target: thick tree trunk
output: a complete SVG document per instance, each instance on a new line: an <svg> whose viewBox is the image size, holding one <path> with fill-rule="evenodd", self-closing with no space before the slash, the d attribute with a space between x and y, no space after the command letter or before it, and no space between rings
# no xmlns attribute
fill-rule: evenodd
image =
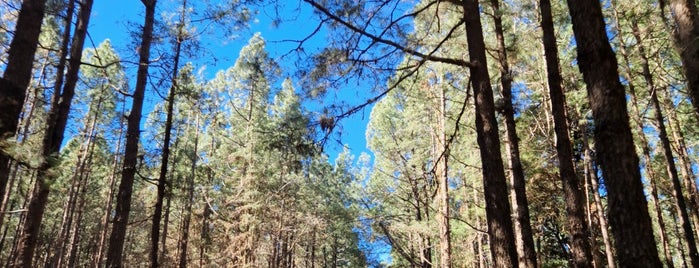
<svg viewBox="0 0 699 268"><path fill-rule="evenodd" d="M668 234L663 215L656 183L658 178L652 166L652 160L651 149L644 130L644 124L636 93L635 86L630 77L634 73L631 69L632 65L626 50L626 45L623 38L619 38L620 43L619 50L624 61L623 67L625 71L624 77L628 81L628 89L632 104L631 106L633 114L632 118L636 122L638 135L639 140L646 172L650 186L652 204L657 217L657 222L659 230L659 238L661 243L666 264L669 267L674 267L670 246L668 239ZM615 8L614 13L618 32L621 28L619 20L619 14Z"/></svg>
<svg viewBox="0 0 699 268"><path fill-rule="evenodd" d="M549 92L551 100L551 112L553 117L556 140L556 149L559 162L559 171L565 196L565 202L567 214L567 225L571 238L572 267L593 267L593 261L590 243L590 235L588 227L585 223L585 207L581 181L575 171L575 166L573 159L572 145L569 135L569 129L566 114L566 103L558 61L558 55L551 9L550 0L540 0L541 24L543 34L543 41L546 63Z"/></svg>
<svg viewBox="0 0 699 268"><path fill-rule="evenodd" d="M699 120L699 15L697 10L696 1L692 0L670 0L670 6L675 22L675 38L676 48L679 52L687 82L689 96L694 108L695 114Z"/></svg>
<svg viewBox="0 0 699 268"><path fill-rule="evenodd" d="M16 133L19 118L25 98L27 88L31 79L34 57L36 51L45 9L45 0L25 0L22 3L16 23L14 37L11 42L8 52L7 63L2 79L0 79L0 107L3 107L3 111L0 115L0 140L5 141ZM0 193L4 193L7 185L7 181L9 177L11 156L7 154L4 150L0 150ZM0 149L10 145L0 144Z"/></svg>
<svg viewBox="0 0 699 268"><path fill-rule="evenodd" d="M479 5L477 0L467 0L462 2L470 61L476 65L470 69L476 109L476 125L477 139L480 149L486 205L486 214L494 267L518 267L515 238L513 230L510 205L507 196L507 184L504 172L504 167L500 152L500 145L498 128L495 116L493 93L488 72L482 28L480 17Z"/></svg>
<svg viewBox="0 0 699 268"><path fill-rule="evenodd" d="M60 98L54 98L49 114L48 124L42 146L42 154L44 160L39 169L35 189L35 193L28 206L27 219L23 227L24 231L21 239L17 258L14 264L15 267L32 267L32 257L38 241L39 232L50 190L49 183L55 179L55 174L48 171L58 165L58 154L63 141L73 97L75 93L81 61L84 42L86 35L92 7L92 0L87 0L81 4L77 23L70 50L70 58L65 76L65 83L60 94Z"/></svg>
<svg viewBox="0 0 699 268"><path fill-rule="evenodd" d="M503 114L505 123L506 139L507 146L506 150L511 171L510 182L513 190L512 197L513 201L512 206L515 211L514 229L517 246L519 265L521 267L533 268L537 267L536 252L535 251L526 192L526 183L519 150L519 138L516 129L516 122L515 124L512 90L512 74L509 66L502 22L502 12L499 5L499 0L491 0L494 16L494 24L498 47L497 52L500 70L500 78L504 105Z"/></svg>
<svg viewBox="0 0 699 268"><path fill-rule="evenodd" d="M619 80L616 58L607 38L604 19L599 0L568 0L578 52L578 65L586 83L595 125L595 139L597 150L597 159L602 168L608 192L609 210L609 219L616 246L616 251L621 267L660 267L661 263L658 254L639 170L639 161L635 151L627 113L624 89Z"/></svg>
<svg viewBox="0 0 699 268"><path fill-rule="evenodd" d="M139 51L139 65L137 73L137 78L135 90L133 95L132 108L128 117L123 169L121 181L117 197L117 201L112 231L110 237L107 258L107 267L122 267L122 254L124 250L124 244L131 205L132 194L138 159L138 151L140 135L140 126L144 96L147 84L150 50L151 44L153 37L153 29L155 18L155 8L157 0L142 0L146 11L141 43Z"/></svg>

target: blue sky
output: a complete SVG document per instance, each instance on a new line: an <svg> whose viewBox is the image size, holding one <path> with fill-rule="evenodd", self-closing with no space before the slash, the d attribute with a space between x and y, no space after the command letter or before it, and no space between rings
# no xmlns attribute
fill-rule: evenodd
<svg viewBox="0 0 699 268"><path fill-rule="evenodd" d="M292 67L294 55L282 57L297 47L297 43L284 40L296 40L306 36L314 30L318 23L309 6L297 1L280 1L284 6L276 10L271 7L264 8L255 16L248 29L244 29L236 33L237 38L222 37L215 34L209 35L202 38L207 54L199 60L195 59L188 59L184 60L194 62L197 67L204 67L204 77L210 80L217 71L226 69L234 64L240 50L256 32L260 32L267 42L267 49L272 57L277 59L278 63L288 71L284 76L291 76L294 71ZM96 45L109 38L122 59L128 59L135 61L137 57L136 52L131 44L134 40L129 31L138 31L130 28L134 25L141 25L144 9L141 1L135 0L127 1L95 1L89 31L90 36ZM372 106L369 107L341 121L342 136L335 136L328 141L325 150L329 155L332 162L343 149L342 144L349 146L354 156L367 151L366 147L365 134L366 126ZM370 88L355 90L346 89L338 92L329 92L327 97L321 102L311 102L308 109L321 110L322 105L328 105L337 98L351 103L358 104L371 97ZM161 18L167 12L172 12L178 3L172 0L160 0L156 13L157 18ZM306 47L313 49L324 45L325 32L320 32L308 41ZM277 24L273 23L274 12L278 12L286 20ZM146 100L152 103L160 101L154 96ZM149 113L152 106L147 104L144 113ZM210 59L216 57L216 62Z"/></svg>

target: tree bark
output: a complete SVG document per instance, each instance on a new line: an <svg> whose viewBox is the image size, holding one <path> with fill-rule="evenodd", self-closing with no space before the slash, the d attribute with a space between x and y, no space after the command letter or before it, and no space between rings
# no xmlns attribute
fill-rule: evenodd
<svg viewBox="0 0 699 268"><path fill-rule="evenodd" d="M631 21L632 25L633 33L640 56L643 70L643 76L647 84L653 107L655 110L655 118L658 131L658 135L663 149L663 153L667 164L667 171L672 183L673 194L676 200L675 205L683 232L684 238L687 243L689 256L693 267L699 267L699 252L697 252L697 248L690 220L684 195L682 189L682 184L680 180L667 130L665 124L660 102L657 95L657 90L650 68L649 60L646 54L640 34L640 30L636 21Z"/></svg>
<svg viewBox="0 0 699 268"><path fill-rule="evenodd" d="M690 99L694 107L695 116L699 119L699 15L697 10L696 1L692 0L670 0L670 6L675 22L675 38L676 48L679 52L684 71L687 81L688 90Z"/></svg>
<svg viewBox="0 0 699 268"><path fill-rule="evenodd" d="M486 215L493 262L493 267L518 267L515 238L513 230L510 205L507 196L507 184L504 172L504 167L500 152L499 134L495 114L493 93L488 72L484 41L478 1L474 0L467 0L462 2L470 62L476 65L470 68L476 111L476 122L477 141L479 145L483 174L484 191L486 203Z"/></svg>
<svg viewBox="0 0 699 268"><path fill-rule="evenodd" d="M3 111L0 115L0 141L3 141L0 148L10 146L3 142L14 135L17 129L18 121L26 95L26 90L31 79L35 52L36 51L45 9L45 0L24 0L20 9L15 28L14 37L11 42L8 52L7 63L2 79L0 79L0 107L3 107ZM7 185L7 181L9 177L11 156L7 154L4 150L0 150L0 193L4 193Z"/></svg>
<svg viewBox="0 0 699 268"><path fill-rule="evenodd" d="M590 184L595 205L600 230L605 247L605 251L608 268L615 268L616 266L614 255L612 249L612 243L608 231L609 229L602 204L599 192L599 188L597 172L593 167L592 151L588 143L589 139L587 136L586 131L584 131L583 138L584 159L586 181L587 179Z"/></svg>
<svg viewBox="0 0 699 268"><path fill-rule="evenodd" d="M500 78L504 107L502 113L504 117L506 136L506 150L511 171L510 182L513 189L513 207L515 211L514 229L517 246L519 266L522 267L533 268L537 267L536 253L533 238L526 192L526 183L519 150L519 138L517 132L515 123L512 90L512 74L509 66L502 22L502 12L499 5L499 0L490 0L491 4L493 8L495 32L497 41L497 52L500 70Z"/></svg>
<svg viewBox="0 0 699 268"><path fill-rule="evenodd" d="M567 225L571 238L572 267L593 267L593 261L590 243L590 235L588 227L585 223L585 207L581 181L576 173L573 159L572 144L569 135L569 130L566 113L566 103L558 61L558 55L551 9L550 0L541 0L539 4L542 18L541 22L549 92L551 100L551 109L556 137L556 149L559 162L559 171L565 196L565 202L567 214Z"/></svg>
<svg viewBox="0 0 699 268"><path fill-rule="evenodd" d="M117 201L112 231L110 237L107 258L107 267L122 267L122 256L131 205L134 178L135 178L138 159L140 132L140 123L142 116L142 110L145 92L147 84L150 50L153 37L153 29L155 18L155 9L157 0L141 0L145 7L145 18L139 51L139 65L137 73L137 78L135 90L133 95L132 108L128 117L124 161L121 180L117 197Z"/></svg>
<svg viewBox="0 0 699 268"><path fill-rule="evenodd" d="M609 219L616 246L620 267L661 267L642 184L639 168L639 160L634 148L625 99L624 88L620 82L616 58L607 38L604 19L599 1L593 0L567 0L572 20L578 55L578 66L586 83L595 125L595 139L597 150L597 158L602 168L608 192L609 210Z"/></svg>
<svg viewBox="0 0 699 268"><path fill-rule="evenodd" d="M160 223L162 216L163 201L166 193L167 177L170 153L170 145L174 111L174 103L178 88L177 81L179 70L179 64L183 39L182 27L184 27L185 12L187 1L183 0L183 7L176 37L174 60L171 80L172 84L167 100L166 123L165 121L161 164L159 176L157 184L157 200L155 206L151 232L151 251L150 253L151 267L155 268L159 266L158 259L158 242L160 235Z"/></svg>
<svg viewBox="0 0 699 268"><path fill-rule="evenodd" d="M76 27L70 49L70 58L65 76L65 83L60 94L60 98L54 98L49 114L47 129L42 144L42 155L44 159L39 169L35 187L35 192L28 206L27 218L23 227L23 235L20 239L20 244L18 254L14 264L15 267L31 267L35 248L39 239L39 232L50 190L49 183L53 182L57 174L49 171L58 165L58 154L63 141L72 102L75 93L81 61L83 48L92 7L92 1L88 0L81 4ZM56 90L61 90L57 86Z"/></svg>

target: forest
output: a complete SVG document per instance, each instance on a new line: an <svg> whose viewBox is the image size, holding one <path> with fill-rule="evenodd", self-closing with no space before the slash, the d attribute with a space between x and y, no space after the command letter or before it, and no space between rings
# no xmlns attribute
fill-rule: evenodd
<svg viewBox="0 0 699 268"><path fill-rule="evenodd" d="M111 11L90 0L1 0L0 11L0 267L411 267L415 268L510 267L699 267L699 186L699 12L695 0L311 0L289 1L265 0L157 0L123 1L139 8L108 30L94 28ZM217 57L216 50L231 43L239 45L229 63ZM269 37L258 28L279 28L293 38ZM348 140L364 140L367 148L346 145ZM366 117L361 126L348 123Z"/></svg>

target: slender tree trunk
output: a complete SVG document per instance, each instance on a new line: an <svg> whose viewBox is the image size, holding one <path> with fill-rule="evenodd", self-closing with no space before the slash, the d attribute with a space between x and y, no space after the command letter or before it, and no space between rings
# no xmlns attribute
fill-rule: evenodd
<svg viewBox="0 0 699 268"><path fill-rule="evenodd" d="M151 241L152 245L151 252L151 267L158 267L158 244L160 223L162 212L163 200L165 197L170 150L170 145L174 111L174 104L176 95L179 88L177 84L177 78L179 71L179 64L183 35L182 31L187 3L188 1L184 0L180 21L178 26L178 32L176 38L175 51L172 75L172 84L167 101L167 106L164 138L163 142L162 157L159 177L157 185L157 200L155 206L155 210L153 218L151 234Z"/></svg>
<svg viewBox="0 0 699 268"><path fill-rule="evenodd" d="M562 86L562 78L560 72L558 53L551 10L550 0L540 0L540 6L542 31L549 91L551 102L551 111L553 118L556 137L556 149L559 162L559 171L563 186L567 216L567 226L571 237L572 267L593 267L593 261L590 243L590 234L585 221L585 207L581 181L575 171L575 165L573 160L572 143L569 136L569 130L566 113L566 103L565 96Z"/></svg>
<svg viewBox="0 0 699 268"><path fill-rule="evenodd" d="M670 6L675 23L675 38L676 48L679 52L687 82L690 99L694 107L695 114L699 120L699 15L697 10L696 1L692 0L670 0Z"/></svg>
<svg viewBox="0 0 699 268"><path fill-rule="evenodd" d="M439 85L431 88L435 96L435 117L435 125L433 139L433 151L432 156L435 162L434 173L438 188L437 191L438 213L436 213L436 218L439 228L439 234L440 242L439 246L440 258L440 268L450 268L452 264L451 247L451 231L449 219L450 215L449 206L448 167L449 149L447 145L445 122L446 115L445 96L444 89Z"/></svg>
<svg viewBox="0 0 699 268"><path fill-rule="evenodd" d="M660 92L664 92L665 96L662 100L668 115L667 119L673 138L675 144L675 148L677 153L684 182L688 197L689 207L691 213L694 221L694 227L695 233L699 234L699 195L696 182L694 181L695 174L692 168L692 162L689 157L686 144L683 133L679 130L680 126L671 96L666 88L657 88Z"/></svg>
<svg viewBox="0 0 699 268"><path fill-rule="evenodd" d="M94 267L101 267L104 249L106 243L106 239L109 228L109 221L111 214L115 186L116 182L117 170L119 166L119 155L121 148L123 129L123 116L120 121L120 128L116 145L114 151L115 153L111 169L112 169L109 181L109 190L107 195L107 199L105 204L104 213L100 222L99 240L97 244L97 248L93 256L92 265Z"/></svg>
<svg viewBox="0 0 699 268"><path fill-rule="evenodd" d="M664 155L667 165L667 171L672 183L673 194L676 200L675 205L683 231L684 238L687 243L689 256L693 267L699 267L699 252L697 252L697 248L684 196L682 189L682 184L679 177L672 149L665 124L663 114L652 74L650 70L650 64L643 45L638 25L636 21L631 21L632 25L633 33L640 56L642 60L643 75L648 87L652 105L655 110L655 118Z"/></svg>
<svg viewBox="0 0 699 268"><path fill-rule="evenodd" d="M191 165L190 170L190 174L187 179L187 199L185 200L182 224L182 237L179 243L179 259L178 263L180 268L187 268L187 261L190 223L192 211L192 204L194 201L194 191L198 156L199 128L199 114L195 112L196 116L194 144L194 150L190 156Z"/></svg>
<svg viewBox="0 0 699 268"><path fill-rule="evenodd" d="M484 191L486 203L486 215L490 237L491 253L494 267L518 267L515 238L513 230L510 205L507 196L507 184L504 172L504 167L500 152L499 134L495 114L493 94L487 67L487 63L478 0L466 0L462 2L470 61L476 65L470 69L476 109L476 122L477 140L479 145L483 174Z"/></svg>
<svg viewBox="0 0 699 268"><path fill-rule="evenodd" d="M146 10L141 43L139 51L139 65L137 73L137 78L135 90L133 95L132 108L128 118L123 168L121 182L119 188L113 226L109 241L109 248L107 256L107 267L122 267L122 254L124 250L124 243L131 205L132 194L138 159L138 152L140 133L140 126L144 96L147 84L150 50L151 44L153 37L153 29L155 18L155 8L157 0L142 0Z"/></svg>
<svg viewBox="0 0 699 268"><path fill-rule="evenodd" d="M616 264L614 260L614 254L612 250L613 246L608 232L609 228L607 222L604 212L599 191L597 172L593 167L593 165L591 149L588 143L587 131L583 131L584 164L586 180L590 183L600 229L605 247L605 251L608 268L615 268Z"/></svg>
<svg viewBox="0 0 699 268"><path fill-rule="evenodd" d="M11 42L8 52L7 62L3 77L0 81L0 107L3 107L3 111L0 115L0 140L4 141L14 135L17 129L18 121L26 95L26 90L31 79L35 52L36 51L45 9L45 0L23 0L16 23L14 37ZM4 193L7 186L10 170L10 160L13 158L4 151L6 150L0 150L0 193ZM4 144L0 144L0 149L10 145Z"/></svg>
<svg viewBox="0 0 699 268"><path fill-rule="evenodd" d="M616 58L607 38L600 2L596 0L567 0L576 40L578 65L586 83L595 125L595 141L598 161L601 165L608 192L609 210L609 217L615 244L620 267L660 267L661 263L659 259L640 175L638 157L635 152L626 105L624 88L619 80Z"/></svg>
<svg viewBox="0 0 699 268"><path fill-rule="evenodd" d="M55 174L48 171L57 165L58 154L63 140L72 101L77 83L83 48L92 7L92 0L87 0L81 4L77 23L70 50L70 57L63 87L59 98L54 98L49 114L48 125L42 145L42 155L44 159L38 171L38 176L36 181L35 192L28 206L27 219L23 227L24 231L20 243L18 255L14 267L31 267L35 248L37 244L39 232L50 190L49 183L54 180ZM59 72L58 76L63 75ZM59 90L58 86L55 90Z"/></svg>
<svg viewBox="0 0 699 268"><path fill-rule="evenodd" d="M490 0L493 9L495 32L497 40L497 57L499 62L501 87L504 105L503 114L505 123L506 139L506 150L511 171L510 181L513 191L512 196L513 200L512 205L515 215L514 225L515 239L517 243L518 258L520 267L534 268L537 267L537 263L531 226L526 191L526 183L519 150L519 139L517 134L514 113L512 90L512 74L508 63L507 48L505 42L502 21L502 17L499 0Z"/></svg>

